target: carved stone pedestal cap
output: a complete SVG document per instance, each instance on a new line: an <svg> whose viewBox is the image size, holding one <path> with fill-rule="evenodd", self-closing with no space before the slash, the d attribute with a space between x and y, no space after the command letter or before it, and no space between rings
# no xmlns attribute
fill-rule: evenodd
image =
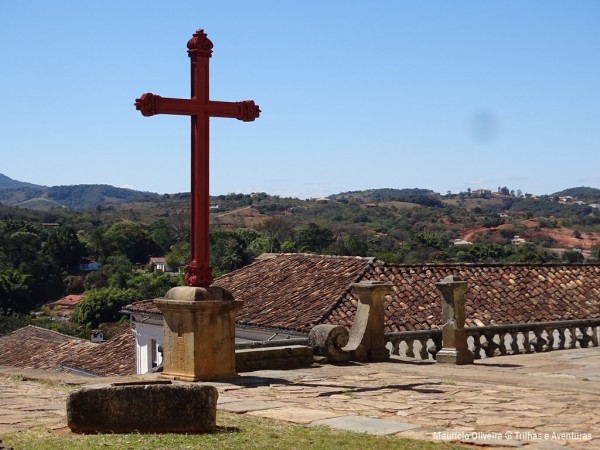
<svg viewBox="0 0 600 450"><path fill-rule="evenodd" d="M234 299L232 294L224 288L216 286L210 286L205 288L201 287L181 286L173 287L165 294L164 299L169 300L196 301L206 301L210 300L227 301L233 301Z"/></svg>

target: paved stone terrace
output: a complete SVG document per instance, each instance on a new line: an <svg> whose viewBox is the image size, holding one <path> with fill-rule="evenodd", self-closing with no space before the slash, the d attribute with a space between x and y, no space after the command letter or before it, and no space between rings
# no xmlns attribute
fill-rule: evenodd
<svg viewBox="0 0 600 450"><path fill-rule="evenodd" d="M538 354L499 357L477 361L474 366L453 366L395 358L386 363L354 364L282 371L265 371L249 373L230 383L211 383L219 389L219 410L291 422L308 426L323 425L333 428L430 440L449 440L484 447L538 449L600 449L600 414L596 411L600 400L600 347ZM21 430L37 425L60 428L65 426L65 401L67 390L56 385L19 379L15 374L83 384L115 381L111 379L84 378L4 368L0 372L0 434Z"/></svg>

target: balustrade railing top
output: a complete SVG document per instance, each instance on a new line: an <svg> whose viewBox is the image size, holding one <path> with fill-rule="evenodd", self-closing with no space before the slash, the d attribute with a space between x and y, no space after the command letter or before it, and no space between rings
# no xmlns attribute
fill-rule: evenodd
<svg viewBox="0 0 600 450"><path fill-rule="evenodd" d="M590 346L599 346L600 334L600 318L588 319L496 325L464 328L468 338L469 349L473 351L476 359L504 355L550 351L568 348L586 348ZM442 347L442 331L438 329L385 333L386 341L391 345L393 354L410 357L417 355L422 359L433 359Z"/></svg>

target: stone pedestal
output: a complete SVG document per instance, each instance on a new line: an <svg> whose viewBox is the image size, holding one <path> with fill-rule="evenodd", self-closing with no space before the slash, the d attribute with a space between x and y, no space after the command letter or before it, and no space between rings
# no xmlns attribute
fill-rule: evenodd
<svg viewBox="0 0 600 450"><path fill-rule="evenodd" d="M168 291L164 298L154 301L164 316L163 370L161 378L195 382L237 377L235 362L235 317L243 302L235 300L230 292L222 288L212 286L207 288L193 287L177 287Z"/></svg>
<svg viewBox="0 0 600 450"><path fill-rule="evenodd" d="M391 289L393 284L379 281L362 281L364 282L351 284L359 299L356 315L350 332L348 343L342 350L350 353L350 359L356 361L382 361L389 358L389 350L385 347L384 324L384 299Z"/></svg>
<svg viewBox="0 0 600 450"><path fill-rule="evenodd" d="M218 392L214 386L182 384L177 385L165 384L171 382L165 381L161 383L153 382L115 383L111 386L104 386L93 388L84 388L69 394L66 405L68 425L73 432L83 433L196 433L212 431L216 429L216 415Z"/></svg>
<svg viewBox="0 0 600 450"><path fill-rule="evenodd" d="M467 282L457 277L451 275L444 278L442 281L435 284L441 294L442 300L442 344L443 348L436 354L436 361L440 363L446 363L459 365L472 364L474 360L474 355L468 348L466 333L464 329L465 313L465 295L467 287Z"/></svg>

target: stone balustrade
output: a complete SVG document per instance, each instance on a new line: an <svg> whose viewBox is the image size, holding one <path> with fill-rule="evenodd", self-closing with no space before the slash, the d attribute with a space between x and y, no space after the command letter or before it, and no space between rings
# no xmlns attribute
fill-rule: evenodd
<svg viewBox="0 0 600 450"><path fill-rule="evenodd" d="M577 348L586 348L590 346L599 346L600 334L600 319L577 320L501 325L465 328L468 346L474 354L475 359L497 356L550 351ZM442 329L387 333L385 335L387 344L393 354L422 360L435 359L435 355L442 349Z"/></svg>
<svg viewBox="0 0 600 450"><path fill-rule="evenodd" d="M528 323L465 328L469 349L474 353L475 359L505 355L535 353L575 348L586 348L592 346L596 347L600 346L600 319L587 319L581 320ZM386 343L392 354L422 360L435 359L436 355L442 347L442 329L385 333ZM236 350L243 349L276 347L280 346L309 345L308 336L281 340L245 342L236 344Z"/></svg>

